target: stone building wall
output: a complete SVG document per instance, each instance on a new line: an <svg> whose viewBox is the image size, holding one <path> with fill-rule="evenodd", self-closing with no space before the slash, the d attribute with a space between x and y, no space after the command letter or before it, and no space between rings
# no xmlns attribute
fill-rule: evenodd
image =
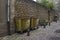
<svg viewBox="0 0 60 40"><path fill-rule="evenodd" d="M7 2L6 1L8 0L0 0L0 37L6 35L7 35L7 15L6 10Z"/></svg>
<svg viewBox="0 0 60 40"><path fill-rule="evenodd" d="M11 18L10 24L11 22L11 27L13 30L14 32L14 26L15 28L14 24L14 20L13 22L14 16L31 16L36 17L42 19L47 19L48 21L48 9L45 7L31 0L11 0L11 16L10 20Z"/></svg>
<svg viewBox="0 0 60 40"><path fill-rule="evenodd" d="M15 33L14 32L15 28L14 23L14 16L31 16L36 17L41 19L42 17L43 19L46 18L47 20L48 16L47 12L48 10L46 8L41 5L40 5L37 3L31 0L11 0L11 8L10 6L11 10L10 20L11 26L11 32Z"/></svg>
<svg viewBox="0 0 60 40"><path fill-rule="evenodd" d="M16 0L18 1L14 0L11 0L10 5L10 12L11 10L10 15L10 29L11 33L14 33L15 31L14 18L16 16L32 16L42 19L48 19L48 9L45 7L31 0ZM0 0L0 36L5 35L7 35L7 12L6 14L7 11L6 10L7 0ZM15 4L15 2L16 2L16 3ZM2 6L2 4L3 4L3 5Z"/></svg>
<svg viewBox="0 0 60 40"><path fill-rule="evenodd" d="M15 11L14 5L15 1L16 0L11 0L10 3L10 12L11 10L10 15L10 29L12 35L15 31L14 21Z"/></svg>
<svg viewBox="0 0 60 40"><path fill-rule="evenodd" d="M47 9L41 5L33 1L30 1L30 0L20 0L19 2L17 1L15 6L15 12L16 12L16 14L20 14L21 15L24 16L24 15L32 15L35 16L40 14L44 14L44 15L47 14ZM36 6L39 5L39 6ZM39 9L39 10L38 9ZM39 11L39 12L38 12Z"/></svg>
<svg viewBox="0 0 60 40"><path fill-rule="evenodd" d="M51 23L53 19L54 21L55 11L54 10L50 10L50 21Z"/></svg>
<svg viewBox="0 0 60 40"><path fill-rule="evenodd" d="M48 19L48 9L42 6L40 6L38 7L39 15L40 19Z"/></svg>

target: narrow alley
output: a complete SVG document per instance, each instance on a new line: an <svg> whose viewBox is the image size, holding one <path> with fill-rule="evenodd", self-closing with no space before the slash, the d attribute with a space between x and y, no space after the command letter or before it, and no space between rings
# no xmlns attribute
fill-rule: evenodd
<svg viewBox="0 0 60 40"><path fill-rule="evenodd" d="M43 27L39 27L39 29L32 31L31 30L30 36L27 36L27 33L21 34L17 34L17 33L10 36L7 36L0 38L2 40L60 40L60 32L55 31L58 30L60 31L60 22L59 20L56 24L56 22L52 22L50 27L48 24L45 29Z"/></svg>
<svg viewBox="0 0 60 40"><path fill-rule="evenodd" d="M60 40L60 0L0 0L0 40Z"/></svg>

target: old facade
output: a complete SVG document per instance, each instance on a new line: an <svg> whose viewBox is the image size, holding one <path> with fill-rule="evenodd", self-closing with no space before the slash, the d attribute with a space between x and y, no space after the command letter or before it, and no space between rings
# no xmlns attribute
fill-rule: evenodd
<svg viewBox="0 0 60 40"><path fill-rule="evenodd" d="M48 21L48 8L37 3L31 0L11 0L11 1L10 7L11 11L10 15L11 13L10 18L10 29L11 33L15 33L15 28L14 21L14 17L19 15L20 16L30 16L31 18L31 16L41 19L47 19ZM7 0L0 0L0 36L5 35L7 35L7 12L6 8L8 7L6 7L7 3ZM2 4L3 4L3 5L2 6ZM51 11L51 13L52 13L52 12ZM52 16L53 16L53 15L52 14Z"/></svg>

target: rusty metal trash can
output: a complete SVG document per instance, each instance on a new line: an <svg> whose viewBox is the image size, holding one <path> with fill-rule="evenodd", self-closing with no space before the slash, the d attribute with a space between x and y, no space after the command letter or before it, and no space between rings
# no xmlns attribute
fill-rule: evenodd
<svg viewBox="0 0 60 40"><path fill-rule="evenodd" d="M27 31L30 26L30 21L29 17L26 16L21 19L21 23L22 31Z"/></svg>
<svg viewBox="0 0 60 40"><path fill-rule="evenodd" d="M30 19L31 23L31 29L37 29L39 21L39 19L37 18L32 18Z"/></svg>
<svg viewBox="0 0 60 40"><path fill-rule="evenodd" d="M21 18L19 17L15 17L15 18L16 30L18 32L22 30L21 27Z"/></svg>
<svg viewBox="0 0 60 40"><path fill-rule="evenodd" d="M30 20L29 17L25 16L23 17L17 17L15 18L16 22L16 28L18 33L23 33L23 31L25 31L29 28L30 24Z"/></svg>

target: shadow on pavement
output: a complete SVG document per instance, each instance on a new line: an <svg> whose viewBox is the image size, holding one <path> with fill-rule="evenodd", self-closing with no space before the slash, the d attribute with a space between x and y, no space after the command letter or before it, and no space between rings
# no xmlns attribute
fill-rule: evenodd
<svg viewBox="0 0 60 40"><path fill-rule="evenodd" d="M49 40L60 40L60 37L50 37Z"/></svg>
<svg viewBox="0 0 60 40"><path fill-rule="evenodd" d="M58 29L54 32L56 33L60 33L60 29Z"/></svg>

